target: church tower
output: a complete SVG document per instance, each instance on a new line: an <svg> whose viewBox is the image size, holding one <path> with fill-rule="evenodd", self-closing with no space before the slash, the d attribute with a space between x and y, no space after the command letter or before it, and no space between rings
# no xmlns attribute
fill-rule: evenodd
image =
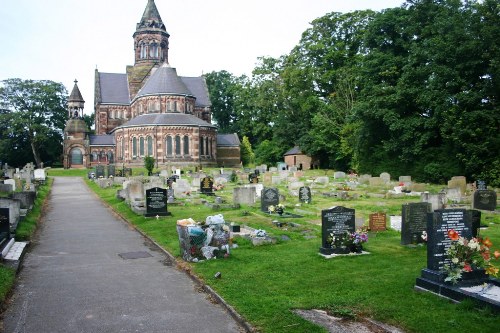
<svg viewBox="0 0 500 333"><path fill-rule="evenodd" d="M130 98L133 99L145 81L149 76L153 68L157 67L163 63L168 63L169 35L157 9L154 0L149 0L140 21L136 26L136 30L133 35L134 41L134 50L135 60L134 65L127 68L128 79L130 84Z"/></svg>

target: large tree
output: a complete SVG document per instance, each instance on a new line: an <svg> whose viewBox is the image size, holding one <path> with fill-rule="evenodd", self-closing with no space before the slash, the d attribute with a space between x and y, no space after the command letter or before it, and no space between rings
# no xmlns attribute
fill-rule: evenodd
<svg viewBox="0 0 500 333"><path fill-rule="evenodd" d="M36 165L40 166L42 161L58 161L62 151L63 132L67 116L66 104L67 100L67 91L62 84L47 80L34 81L36 80L8 79L3 81L0 87L0 108L4 110L0 114L0 123L8 123L8 129L3 128L0 153L4 152L9 149L8 145L15 143L18 150L25 153L28 146ZM10 164L19 165L26 162L21 155L6 155L4 159Z"/></svg>

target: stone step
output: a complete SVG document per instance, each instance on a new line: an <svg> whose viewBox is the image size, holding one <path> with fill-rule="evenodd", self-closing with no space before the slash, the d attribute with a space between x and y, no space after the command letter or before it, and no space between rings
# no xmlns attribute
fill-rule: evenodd
<svg viewBox="0 0 500 333"><path fill-rule="evenodd" d="M5 261L19 261L26 249L28 242L14 242L6 254L7 255L2 255Z"/></svg>

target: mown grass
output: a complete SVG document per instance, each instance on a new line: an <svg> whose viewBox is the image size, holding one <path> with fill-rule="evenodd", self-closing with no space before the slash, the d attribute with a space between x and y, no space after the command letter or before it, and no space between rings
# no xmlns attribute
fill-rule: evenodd
<svg viewBox="0 0 500 333"><path fill-rule="evenodd" d="M420 198L400 198L396 199L374 198L364 195L366 189L361 188L355 191L363 196L357 200L340 200L324 197L317 193L313 195L313 203L296 207L298 200L289 196L286 200L287 211L292 211L296 208L307 213L301 218L289 219L270 216L259 211L258 207L247 206L237 210L214 211L201 203L200 199L181 200L182 206L168 206L172 216L155 219L135 215L126 205L115 197L117 188L101 189L90 181L89 186L105 201L124 217L174 255L179 256L180 252L176 228L176 220L190 217L198 221L204 220L208 215L222 213L226 221L263 229L278 239L277 244L255 247L247 240L239 237L233 240L240 246L233 250L229 259L213 260L187 265L190 269L215 290L247 320L261 332L325 332L325 330L295 315L291 310L319 308L338 314L368 316L399 327L408 332L497 332L500 325L500 317L485 309L479 309L469 302L455 304L429 293L414 291L415 280L426 265L426 246L408 247L400 246L400 233L391 230L371 234L365 248L371 255L338 258L327 260L317 254L321 243L320 218L321 209L338 205L356 209L356 215L368 218L368 214L379 211L400 215L402 203L416 201ZM490 238L500 250L500 215L492 213L483 213L483 221L490 227L480 232ZM271 224L274 219L297 223L301 226L280 228ZM229 185L217 194L230 202L233 185ZM281 235L289 236L290 241L281 241ZM221 279L213 278L216 272L221 272ZM282 193L288 193L283 186L279 186ZM206 197L209 202L214 198Z"/></svg>

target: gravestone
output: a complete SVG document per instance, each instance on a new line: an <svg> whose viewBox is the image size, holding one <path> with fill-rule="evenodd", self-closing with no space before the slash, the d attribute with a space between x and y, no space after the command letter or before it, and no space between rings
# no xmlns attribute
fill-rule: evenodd
<svg viewBox="0 0 500 333"><path fill-rule="evenodd" d="M170 215L167 208L167 190L159 187L155 187L150 189L146 190L146 212L145 217L159 216L166 216Z"/></svg>
<svg viewBox="0 0 500 333"><path fill-rule="evenodd" d="M2 248L3 244L7 242L10 238L9 212L9 208L0 208L0 249Z"/></svg>
<svg viewBox="0 0 500 333"><path fill-rule="evenodd" d="M104 177L105 175L104 165L96 165L95 168L95 172L96 178Z"/></svg>
<svg viewBox="0 0 500 333"><path fill-rule="evenodd" d="M411 183L412 179L411 176L399 176L399 182L402 183Z"/></svg>
<svg viewBox="0 0 500 333"><path fill-rule="evenodd" d="M282 180L283 179L279 176L272 176L271 178L271 182L273 185L277 185L281 184Z"/></svg>
<svg viewBox="0 0 500 333"><path fill-rule="evenodd" d="M316 183L325 185L329 183L329 177L327 176L319 176L321 177L317 177L314 181L314 183Z"/></svg>
<svg viewBox="0 0 500 333"><path fill-rule="evenodd" d="M326 210L322 210L322 246L320 249L320 253L326 255L330 255L336 252L334 248L333 250L328 242L328 238L331 233L335 235L343 235L347 231L351 233L355 231L355 210L351 209L341 206L337 206Z"/></svg>
<svg viewBox="0 0 500 333"><path fill-rule="evenodd" d="M487 185L486 181L482 180L477 180L476 183L476 190L487 190Z"/></svg>
<svg viewBox="0 0 500 333"><path fill-rule="evenodd" d="M233 203L236 204L247 205L251 205L255 204L256 200L256 188L254 187L236 187L238 188L234 188L233 195Z"/></svg>
<svg viewBox="0 0 500 333"><path fill-rule="evenodd" d="M266 212L268 212L268 207L272 205L274 206L279 204L279 193L278 189L274 188L265 188L262 190L261 197L261 211Z"/></svg>
<svg viewBox="0 0 500 333"><path fill-rule="evenodd" d="M454 176L448 182L448 187L449 189L454 188L460 188L460 189L462 196L465 192L467 187L466 181L466 177L462 176Z"/></svg>
<svg viewBox="0 0 500 333"><path fill-rule="evenodd" d="M426 202L431 204L431 209L432 211L445 208L447 200L446 195L445 193L431 194L429 192L425 192L421 194L421 202Z"/></svg>
<svg viewBox="0 0 500 333"><path fill-rule="evenodd" d="M126 184L124 183L125 188L127 193L127 198L130 203L139 202L143 201L144 199L144 186L142 182L141 181L133 180Z"/></svg>
<svg viewBox="0 0 500 333"><path fill-rule="evenodd" d="M9 212L9 222L11 230L12 232L16 229L20 219L21 207L21 203L19 200L4 198L0 198L0 208L8 208Z"/></svg>
<svg viewBox="0 0 500 333"><path fill-rule="evenodd" d="M283 162L279 162L278 161L277 166L278 171L287 170L287 164Z"/></svg>
<svg viewBox="0 0 500 333"><path fill-rule="evenodd" d="M132 168L123 168L123 177L131 177L132 175Z"/></svg>
<svg viewBox="0 0 500 333"><path fill-rule="evenodd" d="M496 209L497 199L497 195L495 191L491 190L478 190L474 192L473 197L473 203L472 207L475 209L493 211Z"/></svg>
<svg viewBox="0 0 500 333"><path fill-rule="evenodd" d="M46 173L44 169L38 169L34 170L34 179L37 181L45 181L46 179Z"/></svg>
<svg viewBox="0 0 500 333"><path fill-rule="evenodd" d="M271 172L277 172L278 170L278 168L276 167L270 167L269 170Z"/></svg>
<svg viewBox="0 0 500 333"><path fill-rule="evenodd" d="M372 186L379 186L384 184L384 181L379 177L371 177L369 180L369 185Z"/></svg>
<svg viewBox="0 0 500 333"><path fill-rule="evenodd" d="M20 201L20 208L22 209L26 209L31 210L33 206L34 202L36 198L36 193L31 191L24 191L22 192L16 192L11 195L12 199L15 199Z"/></svg>
<svg viewBox="0 0 500 333"><path fill-rule="evenodd" d="M390 217L390 225L391 229L398 231L401 231L402 220L402 216L392 215Z"/></svg>
<svg viewBox="0 0 500 333"><path fill-rule="evenodd" d="M386 229L386 215L385 213L377 212L379 213L370 214L369 217L369 227L371 231L385 231Z"/></svg>
<svg viewBox="0 0 500 333"><path fill-rule="evenodd" d="M481 211L475 210L467 210L467 214L469 215L468 219L471 221L472 227L472 236L474 237L478 237L479 232L481 224Z"/></svg>
<svg viewBox="0 0 500 333"><path fill-rule="evenodd" d="M4 179L4 184L9 185L11 185L12 191L16 191L16 181L13 179L6 179L5 181Z"/></svg>
<svg viewBox="0 0 500 333"><path fill-rule="evenodd" d="M310 187L304 186L299 188L299 201L303 203L311 203L312 199L311 191Z"/></svg>
<svg viewBox="0 0 500 333"><path fill-rule="evenodd" d="M114 177L116 176L115 171L115 166L113 165L108 165L107 168L107 173L108 177L112 176Z"/></svg>
<svg viewBox="0 0 500 333"><path fill-rule="evenodd" d="M214 178L206 176L208 177L203 178L200 183L200 190L201 194L210 195L214 195L213 190L213 179Z"/></svg>
<svg viewBox="0 0 500 333"><path fill-rule="evenodd" d="M8 193L13 192L13 188L12 185L3 183L0 183L0 193L5 192L3 193Z"/></svg>
<svg viewBox="0 0 500 333"><path fill-rule="evenodd" d="M346 178L346 176L345 172L339 171L338 171L334 173L334 179L341 179Z"/></svg>
<svg viewBox="0 0 500 333"><path fill-rule="evenodd" d="M175 190L171 188L167 188L167 198L170 199L170 198L175 199Z"/></svg>
<svg viewBox="0 0 500 333"><path fill-rule="evenodd" d="M431 203L410 203L402 205L402 216L401 239L401 244L403 245L414 244L423 242L422 235L423 231L426 231L427 227L427 214L431 212Z"/></svg>
<svg viewBox="0 0 500 333"><path fill-rule="evenodd" d="M373 177L369 174L364 174L359 177L359 183L362 184L369 184L369 180Z"/></svg>
<svg viewBox="0 0 500 333"><path fill-rule="evenodd" d="M385 172L383 173L381 173L379 177L381 178L384 183L390 183L390 174Z"/></svg>

